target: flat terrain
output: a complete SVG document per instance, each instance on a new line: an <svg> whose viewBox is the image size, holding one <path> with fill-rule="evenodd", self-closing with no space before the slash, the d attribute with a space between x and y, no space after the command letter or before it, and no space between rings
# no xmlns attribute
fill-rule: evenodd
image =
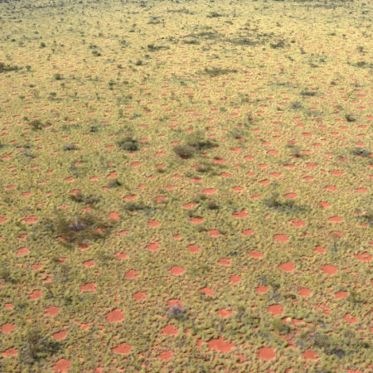
<svg viewBox="0 0 373 373"><path fill-rule="evenodd" d="M368 1L108 1L0 1L0 373L224 372L267 373L364 373L373 372L373 269L372 129L373 113L372 2Z"/></svg>

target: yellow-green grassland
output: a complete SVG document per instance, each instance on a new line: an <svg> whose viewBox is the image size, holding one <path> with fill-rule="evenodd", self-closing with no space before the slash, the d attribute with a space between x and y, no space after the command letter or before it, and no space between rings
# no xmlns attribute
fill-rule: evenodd
<svg viewBox="0 0 373 373"><path fill-rule="evenodd" d="M216 373L367 373L373 371L373 253L372 56L372 1L335 0L129 1L107 0L0 0L0 373L100 373L135 372Z"/></svg>

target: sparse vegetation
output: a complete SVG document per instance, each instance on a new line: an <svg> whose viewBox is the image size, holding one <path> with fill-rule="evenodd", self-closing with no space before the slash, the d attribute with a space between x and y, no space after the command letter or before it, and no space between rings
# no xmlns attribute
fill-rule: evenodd
<svg viewBox="0 0 373 373"><path fill-rule="evenodd" d="M286 0L220 1L151 0L102 1L0 0L0 176L0 373L172 372L177 373L254 372L339 373L372 371L372 196L372 52L371 43L373 2L365 0Z"/></svg>

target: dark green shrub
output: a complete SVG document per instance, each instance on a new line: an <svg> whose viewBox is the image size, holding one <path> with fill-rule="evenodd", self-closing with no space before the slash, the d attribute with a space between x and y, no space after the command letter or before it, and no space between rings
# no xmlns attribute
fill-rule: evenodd
<svg viewBox="0 0 373 373"><path fill-rule="evenodd" d="M135 139L130 136L127 136L127 137L121 140L117 143L120 149L123 150L127 151L132 152L138 151L140 148L139 142Z"/></svg>
<svg viewBox="0 0 373 373"><path fill-rule="evenodd" d="M188 145L178 145L174 147L174 151L180 158L185 159L189 159L193 157L196 151L192 146Z"/></svg>

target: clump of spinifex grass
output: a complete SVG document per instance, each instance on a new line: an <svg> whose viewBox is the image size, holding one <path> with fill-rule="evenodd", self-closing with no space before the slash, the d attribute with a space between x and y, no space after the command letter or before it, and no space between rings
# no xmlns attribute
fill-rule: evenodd
<svg viewBox="0 0 373 373"><path fill-rule="evenodd" d="M8 265L5 265L5 263L1 263L0 268L0 283L2 282L6 283L13 284L17 283L18 281L15 276L15 274Z"/></svg>
<svg viewBox="0 0 373 373"><path fill-rule="evenodd" d="M6 64L2 62L0 62L0 73L12 72L19 71L21 68L17 66L9 65Z"/></svg>
<svg viewBox="0 0 373 373"><path fill-rule="evenodd" d="M303 206L298 205L292 200L288 200L284 201L280 200L279 195L279 193L273 193L271 196L263 201L264 205L269 208L273 209L280 212L302 212L306 210L307 209Z"/></svg>
<svg viewBox="0 0 373 373"><path fill-rule="evenodd" d="M88 205L92 205L97 204L100 200L100 198L92 195L85 195L80 192L78 193L70 196L70 198L71 200L77 203L80 203Z"/></svg>
<svg viewBox="0 0 373 373"><path fill-rule="evenodd" d="M223 14L219 13L220 12L212 11L214 12L210 12L207 16L207 18L216 18L223 17Z"/></svg>
<svg viewBox="0 0 373 373"><path fill-rule="evenodd" d="M109 181L109 183L107 185L108 188L117 188L121 186L122 186L122 182L117 179L116 179Z"/></svg>
<svg viewBox="0 0 373 373"><path fill-rule="evenodd" d="M297 146L292 144L288 144L287 147L288 148L290 149L291 155L292 157L296 158L301 159L305 158L305 156L302 152L301 148Z"/></svg>
<svg viewBox="0 0 373 373"><path fill-rule="evenodd" d="M184 320L185 320L187 316L185 308L182 307L176 304L176 305L171 306L167 311L167 315L169 319Z"/></svg>
<svg viewBox="0 0 373 373"><path fill-rule="evenodd" d="M124 209L129 212L138 212L151 213L155 211L156 210L154 207L141 203L130 202L125 204Z"/></svg>
<svg viewBox="0 0 373 373"><path fill-rule="evenodd" d="M373 208L369 208L368 206L368 209L364 211L358 210L356 212L356 219L360 221L369 225L369 226L373 226Z"/></svg>
<svg viewBox="0 0 373 373"><path fill-rule="evenodd" d="M326 355L333 356L333 355L339 358L343 358L343 357L356 351L368 349L371 347L369 343L358 338L353 331L345 331L339 338L320 332L313 333L311 332L306 333L298 339L298 345L313 346L323 351Z"/></svg>
<svg viewBox="0 0 373 373"><path fill-rule="evenodd" d="M357 119L356 118L353 114L349 113L345 115L345 117L346 121L350 123L355 122L356 122Z"/></svg>
<svg viewBox="0 0 373 373"><path fill-rule="evenodd" d="M208 139L206 139L203 133L199 131L196 131L188 137L185 144L178 145L174 147L174 151L180 158L185 159L189 159L202 152L219 146L217 143Z"/></svg>
<svg viewBox="0 0 373 373"><path fill-rule="evenodd" d="M219 210L220 208L219 204L217 202L210 198L204 195L200 195L193 199L193 202L195 202L200 206L202 210Z"/></svg>
<svg viewBox="0 0 373 373"><path fill-rule="evenodd" d="M301 96L306 97L312 97L316 96L317 92L312 90L307 89L303 89L300 93Z"/></svg>
<svg viewBox="0 0 373 373"><path fill-rule="evenodd" d="M237 73L239 71L236 69L225 68L213 67L208 67L204 69L204 73L206 74L210 77L215 77L219 76L233 73Z"/></svg>
<svg viewBox="0 0 373 373"><path fill-rule="evenodd" d="M20 361L22 365L25 365L30 367L39 362L40 360L45 359L59 351L61 346L58 342L51 340L50 337L43 335L39 329L33 328L28 331L23 340L23 344L20 353Z"/></svg>
<svg viewBox="0 0 373 373"><path fill-rule="evenodd" d="M50 126L51 126L51 123L48 121L44 122L40 121L42 120L36 119L28 122L32 130L36 131L41 130Z"/></svg>
<svg viewBox="0 0 373 373"><path fill-rule="evenodd" d="M371 155L373 153L368 150L363 148L356 148L352 150L352 154L356 156L367 158L369 158Z"/></svg>
<svg viewBox="0 0 373 373"><path fill-rule="evenodd" d="M72 151L77 150L79 149L77 145L73 144L66 144L63 146L63 150L66 151Z"/></svg>
<svg viewBox="0 0 373 373"><path fill-rule="evenodd" d="M195 149L187 144L183 145L178 145L174 147L174 151L180 158L184 159L188 159L192 158L195 154Z"/></svg>
<svg viewBox="0 0 373 373"><path fill-rule="evenodd" d="M121 150L124 150L130 152L134 152L139 150L140 149L140 145L138 141L132 137L130 136L128 136L123 139L119 141L118 142L117 144Z"/></svg>
<svg viewBox="0 0 373 373"><path fill-rule="evenodd" d="M63 244L67 246L72 246L87 242L95 241L104 239L109 235L111 227L110 225L94 215L86 213L88 214L79 214L68 217L59 215L53 220L48 221L44 225L54 237L60 239Z"/></svg>
<svg viewBox="0 0 373 373"><path fill-rule="evenodd" d="M196 170L198 173L207 174L210 176L214 176L219 175L220 171L225 168L226 168L224 165L218 164L213 163L206 160L207 159L202 159L198 164L197 163Z"/></svg>
<svg viewBox="0 0 373 373"><path fill-rule="evenodd" d="M275 333L282 335L291 333L291 328L280 319L276 319L272 321L271 327Z"/></svg>

